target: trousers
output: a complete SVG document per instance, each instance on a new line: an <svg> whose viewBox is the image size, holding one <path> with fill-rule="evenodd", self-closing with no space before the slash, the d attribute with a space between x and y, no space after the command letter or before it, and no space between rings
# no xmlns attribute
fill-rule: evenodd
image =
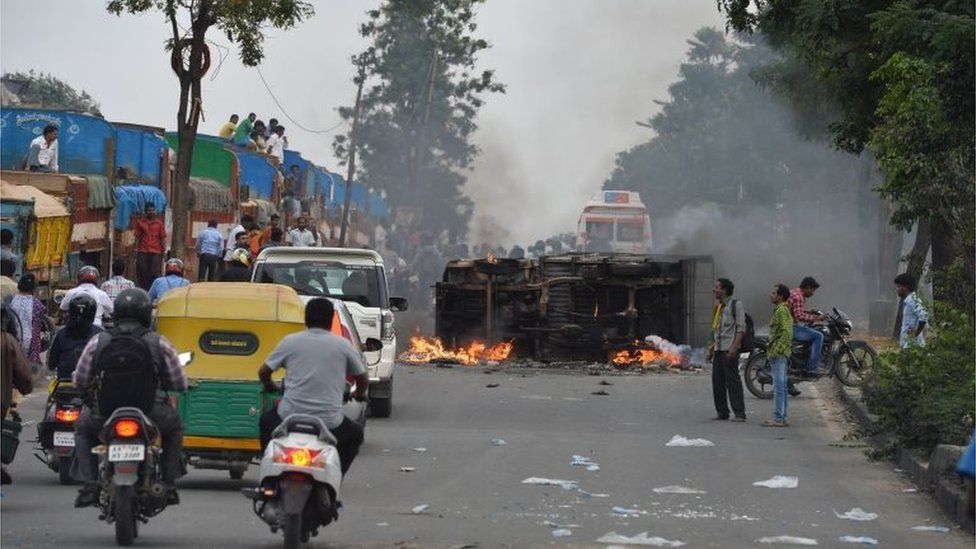
<svg viewBox="0 0 976 549"><path fill-rule="evenodd" d="M824 339L824 334L807 326L795 325L793 329L793 339L798 341L810 343L810 355L807 366L807 372L816 372L820 365Z"/></svg>
<svg viewBox="0 0 976 549"><path fill-rule="evenodd" d="M199 255L198 282L211 281L216 280L219 275L218 270L218 265L221 261L220 256L204 253Z"/></svg>
<svg viewBox="0 0 976 549"><path fill-rule="evenodd" d="M712 374L712 389L715 408L718 416L724 418L729 418L730 410L738 418L746 418L744 400L743 385L738 370L738 360L727 360L728 353L724 351L715 351L713 355Z"/></svg>
<svg viewBox="0 0 976 549"><path fill-rule="evenodd" d="M769 358L773 382L773 419L777 421L787 422L788 414L788 360L786 356L778 356Z"/></svg>
<svg viewBox="0 0 976 549"><path fill-rule="evenodd" d="M329 430L337 440L336 448L339 456L342 474L345 475L355 458L364 440L364 432L360 426L345 416L340 426ZM259 420L261 449L263 453L271 439L271 435L275 428L283 422L275 407L262 414Z"/></svg>
<svg viewBox="0 0 976 549"><path fill-rule="evenodd" d="M162 254L143 252L137 252L136 262L137 285L148 292L153 282L161 273Z"/></svg>

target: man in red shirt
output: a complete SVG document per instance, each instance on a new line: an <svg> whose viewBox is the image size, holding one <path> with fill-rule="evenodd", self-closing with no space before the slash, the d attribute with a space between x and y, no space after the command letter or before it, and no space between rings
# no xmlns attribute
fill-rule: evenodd
<svg viewBox="0 0 976 549"><path fill-rule="evenodd" d="M824 334L810 327L808 324L824 320L825 316L804 310L805 299L812 297L819 287L819 283L812 277L807 276L803 279L798 287L792 289L787 303L794 320L793 333L793 339L799 341L806 342L811 345L811 352L805 373L805 377L809 379L817 379L820 375L820 366Z"/></svg>
<svg viewBox="0 0 976 549"><path fill-rule="evenodd" d="M145 214L143 218L136 221L134 227L136 242L137 266L137 282L138 286L148 291L155 279L160 276L163 254L166 248L166 232L164 222L156 216L155 207L152 203L147 203L144 210Z"/></svg>

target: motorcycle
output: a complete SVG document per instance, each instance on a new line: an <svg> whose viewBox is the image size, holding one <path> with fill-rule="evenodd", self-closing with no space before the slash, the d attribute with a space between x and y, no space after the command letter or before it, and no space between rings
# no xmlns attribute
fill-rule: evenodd
<svg viewBox="0 0 976 549"><path fill-rule="evenodd" d="M843 384L850 387L859 387L876 372L878 359L876 351L865 341L850 339L852 324L850 317L835 307L832 313L827 315L824 323L810 326L824 335L821 357L821 370L826 372L826 376L835 376ZM769 338L755 337L755 346L746 359L743 375L746 386L751 393L758 398L769 399L773 398L773 386L771 366L766 355ZM812 380L803 376L811 352L810 343L793 341L788 367L788 379L791 386L796 383ZM816 314L823 315L818 311L812 311Z"/></svg>
<svg viewBox="0 0 976 549"><path fill-rule="evenodd" d="M84 392L73 387L69 382L58 380L49 396L44 418L37 426L39 448L34 448L42 452L34 455L60 476L59 480L62 485L70 485L72 481L70 469L74 454L74 425L80 414L84 404Z"/></svg>
<svg viewBox="0 0 976 549"><path fill-rule="evenodd" d="M242 493L252 501L255 514L271 527L272 534L282 529L285 549L295 548L318 534L319 527L326 526L338 518L338 510L341 505L340 489L342 476L335 438L320 419L310 415L293 414L286 417L275 430L260 462L260 485L256 488L242 489Z"/></svg>

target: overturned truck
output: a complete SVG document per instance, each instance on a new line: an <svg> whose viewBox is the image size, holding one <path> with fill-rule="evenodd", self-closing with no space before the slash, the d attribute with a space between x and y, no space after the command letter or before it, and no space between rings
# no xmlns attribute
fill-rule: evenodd
<svg viewBox="0 0 976 549"><path fill-rule="evenodd" d="M709 257L671 257L628 254L594 254L572 253L531 259L477 259L455 260L447 263L442 280L436 284L436 334L447 346L457 347L476 340L489 342L510 341L514 343L516 356L544 361L606 360L609 353L628 348L649 335L657 335L676 343L704 346L710 329L713 300L711 290L714 280L713 260Z"/></svg>

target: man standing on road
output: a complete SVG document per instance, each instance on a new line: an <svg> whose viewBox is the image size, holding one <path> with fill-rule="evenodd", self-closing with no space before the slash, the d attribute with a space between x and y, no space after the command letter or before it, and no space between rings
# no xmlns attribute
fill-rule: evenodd
<svg viewBox="0 0 976 549"><path fill-rule="evenodd" d="M151 203L146 203L144 210L144 218L136 221L134 231L136 242L137 264L137 282L139 287L148 291L154 281L160 274L163 255L166 245L166 232L164 222L156 216L156 207Z"/></svg>
<svg viewBox="0 0 976 549"><path fill-rule="evenodd" d="M790 292L789 288L782 284L776 284L770 296L770 300L774 307L773 317L770 323L769 342L767 348L767 357L770 363L774 389L773 418L763 422L762 426L777 427L788 427L788 364L792 349L793 321L791 314L786 304L789 298Z"/></svg>
<svg viewBox="0 0 976 549"><path fill-rule="evenodd" d="M196 245L199 260L198 277L198 282L209 281L215 280L217 273L218 267L224 247L224 239L217 228L218 224L216 220L209 220L207 228L197 235Z"/></svg>
<svg viewBox="0 0 976 549"><path fill-rule="evenodd" d="M356 399L365 399L369 380L361 356L347 340L330 332L335 314L333 303L324 298L314 298L305 307L305 322L307 330L286 336L269 355L257 373L267 392L280 391L271 378L273 372L281 368L285 369L284 383L287 388L278 406L267 411L260 418L261 451L267 447L274 429L290 414L307 414L320 418L336 439L342 473L346 474L364 439L363 429L343 414L342 408L347 374L356 376Z"/></svg>
<svg viewBox="0 0 976 549"><path fill-rule="evenodd" d="M316 239L314 234L308 228L308 220L304 215L297 220L297 227L288 232L288 243L290 246L301 247L310 247L316 245Z"/></svg>
<svg viewBox="0 0 976 549"><path fill-rule="evenodd" d="M824 320L825 316L804 310L805 299L812 297L820 285L813 277L808 276L803 278L799 286L791 290L788 305L794 321L793 334L793 339L810 344L811 349L810 356L804 376L807 379L818 379L821 374L819 369L820 365L824 338L824 334L805 324L807 324Z"/></svg>
<svg viewBox="0 0 976 549"><path fill-rule="evenodd" d="M907 273L901 273L894 280L897 294L902 301L902 320L899 334L899 344L902 349L913 345L925 347L925 339L924 332L928 319L928 315L916 292L916 282L912 276Z"/></svg>
<svg viewBox="0 0 976 549"><path fill-rule="evenodd" d="M742 422L746 421L746 416L742 383L738 370L738 362L739 352L746 329L745 311L740 301L732 299L734 288L733 282L726 278L719 278L713 289L713 294L717 302L713 313L711 344L709 348L709 358L712 363L712 384L714 404L717 412L716 420L730 420L730 406L734 417L731 421Z"/></svg>

